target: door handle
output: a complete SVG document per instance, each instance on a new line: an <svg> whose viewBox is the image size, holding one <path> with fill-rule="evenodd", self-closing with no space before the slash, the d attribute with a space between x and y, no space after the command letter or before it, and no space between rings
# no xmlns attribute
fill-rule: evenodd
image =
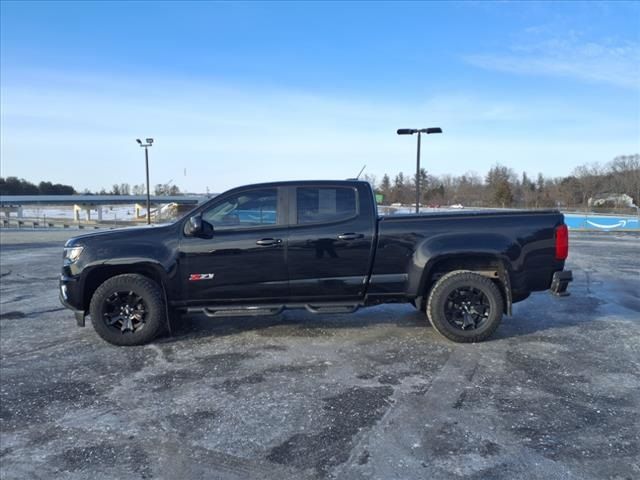
<svg viewBox="0 0 640 480"><path fill-rule="evenodd" d="M346 241L360 239L364 237L364 235L363 234L351 233L346 233L338 235L338 239L341 240L348 240Z"/></svg>
<svg viewBox="0 0 640 480"><path fill-rule="evenodd" d="M256 241L256 244L260 246L270 246L279 244L283 243L281 239L269 238L265 238Z"/></svg>

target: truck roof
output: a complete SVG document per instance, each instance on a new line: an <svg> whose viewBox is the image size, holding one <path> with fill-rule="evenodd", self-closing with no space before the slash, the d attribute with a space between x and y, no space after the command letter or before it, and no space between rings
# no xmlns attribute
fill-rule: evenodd
<svg viewBox="0 0 640 480"><path fill-rule="evenodd" d="M357 186L367 184L365 180L348 179L346 180L296 180L278 181L243 185L233 188L234 191L236 188L257 187L266 187L287 186L296 185L294 186L307 185L334 185L339 184L349 186Z"/></svg>

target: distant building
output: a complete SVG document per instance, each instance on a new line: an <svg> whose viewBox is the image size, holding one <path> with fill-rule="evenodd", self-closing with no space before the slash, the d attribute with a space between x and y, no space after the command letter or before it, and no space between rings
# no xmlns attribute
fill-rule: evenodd
<svg viewBox="0 0 640 480"><path fill-rule="evenodd" d="M635 207L632 197L626 194L612 193L605 193L596 195L588 199L588 206L593 207L608 208Z"/></svg>

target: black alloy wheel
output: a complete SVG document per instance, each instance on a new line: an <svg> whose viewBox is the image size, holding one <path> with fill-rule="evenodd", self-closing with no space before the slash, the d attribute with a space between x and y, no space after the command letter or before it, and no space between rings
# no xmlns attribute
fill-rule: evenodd
<svg viewBox="0 0 640 480"><path fill-rule="evenodd" d="M109 328L119 331L123 334L129 332L134 333L145 327L145 318L147 314L147 307L142 297L132 291L118 291L109 296L103 304L103 320Z"/></svg>
<svg viewBox="0 0 640 480"><path fill-rule="evenodd" d="M447 321L453 326L462 330L472 330L480 328L488 321L491 310L490 303L487 296L480 289L472 287L460 287L453 290L448 296L445 305L444 311Z"/></svg>

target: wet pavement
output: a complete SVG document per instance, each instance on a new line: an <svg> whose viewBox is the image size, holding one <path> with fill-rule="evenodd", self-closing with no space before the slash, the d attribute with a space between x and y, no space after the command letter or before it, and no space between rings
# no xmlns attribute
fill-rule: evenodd
<svg viewBox="0 0 640 480"><path fill-rule="evenodd" d="M640 236L632 234L572 234L568 267L575 272L570 297L558 298L541 292L514 306L514 317L506 317L492 340L480 344L458 345L444 339L428 326L424 316L407 305L385 305L346 315L315 315L302 311L289 311L274 317L211 319L201 316L185 316L172 335L145 347L115 347L105 343L90 328L77 328L72 314L58 304L57 282L63 241L78 231L0 231L0 476L3 480L31 478L109 479L113 478L220 479L510 479L514 478L565 479L640 479Z"/></svg>

